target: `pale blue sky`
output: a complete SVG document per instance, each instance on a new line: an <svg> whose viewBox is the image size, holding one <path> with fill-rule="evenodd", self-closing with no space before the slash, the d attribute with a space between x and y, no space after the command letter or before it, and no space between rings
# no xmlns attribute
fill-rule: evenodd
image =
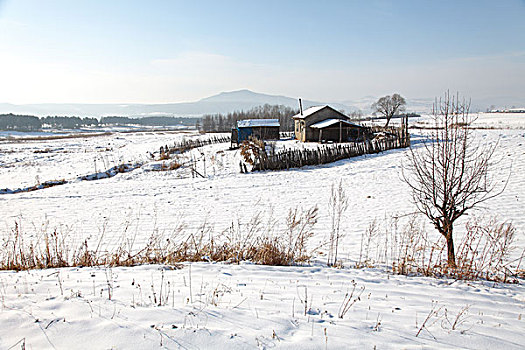
<svg viewBox="0 0 525 350"><path fill-rule="evenodd" d="M181 1L87 1L0 0L0 102L23 103L57 102L114 103L191 101L220 92L246 88L260 92L329 101L339 101L398 92L410 98L433 97L448 89L476 98L525 95L525 1L519 1Z"/></svg>

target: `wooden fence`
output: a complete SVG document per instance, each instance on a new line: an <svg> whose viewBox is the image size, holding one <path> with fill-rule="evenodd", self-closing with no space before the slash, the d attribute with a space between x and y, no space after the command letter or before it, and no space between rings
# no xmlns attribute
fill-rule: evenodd
<svg viewBox="0 0 525 350"><path fill-rule="evenodd" d="M182 153L192 149L212 144L223 143L231 142L229 136L222 137L218 136L216 137L212 137L204 139L193 139L183 140L179 142L175 142L172 146L161 147L160 152L161 153L173 154Z"/></svg>
<svg viewBox="0 0 525 350"><path fill-rule="evenodd" d="M399 148L404 148L410 146L410 136L407 129L404 125L399 128L393 128L383 131L373 139L360 142L341 144L321 146L316 149L288 150L271 155L263 154L257 158L251 171L280 170L303 167L303 166L325 164L348 158L369 154L379 153L387 150Z"/></svg>

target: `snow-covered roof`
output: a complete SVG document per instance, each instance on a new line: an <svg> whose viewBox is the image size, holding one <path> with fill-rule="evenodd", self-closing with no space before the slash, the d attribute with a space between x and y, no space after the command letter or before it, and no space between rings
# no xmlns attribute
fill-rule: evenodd
<svg viewBox="0 0 525 350"><path fill-rule="evenodd" d="M246 127L278 127L280 126L279 121L278 119L248 119L246 120L241 120L237 121L237 127L241 127L239 128Z"/></svg>
<svg viewBox="0 0 525 350"><path fill-rule="evenodd" d="M326 105L322 105L320 106L314 106L307 109L303 111L303 112L302 116L301 113L295 115L291 118L297 119L301 119L306 117L326 107L330 107Z"/></svg>
<svg viewBox="0 0 525 350"><path fill-rule="evenodd" d="M345 120L339 119L328 119L321 121L310 126L311 128L315 128L319 129L331 126L340 122L341 122L350 126L358 127L360 128L363 126L349 122Z"/></svg>

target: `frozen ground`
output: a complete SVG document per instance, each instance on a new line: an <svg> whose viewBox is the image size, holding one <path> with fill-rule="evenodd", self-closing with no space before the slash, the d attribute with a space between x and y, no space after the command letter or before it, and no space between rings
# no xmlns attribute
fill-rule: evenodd
<svg viewBox="0 0 525 350"><path fill-rule="evenodd" d="M162 272L158 266L105 269L71 269L0 273L0 295L2 299L0 347L7 348L24 339L28 348L80 348L89 340L92 348L258 348L374 348L522 348L524 343L525 288L521 285L501 285L484 282L462 282L393 276L379 270L331 269L322 265L324 250L322 246L311 267L267 267L244 264L239 266L200 263ZM154 232L168 232L182 222L188 231L196 230L205 220L219 233L235 222L246 223L257 213L276 221L275 232L281 232L289 209L318 206L320 215L311 246L321 246L329 232L328 202L332 185L342 181L351 202L341 227L345 234L340 254L347 267L358 258L361 234L375 218L380 222L415 211L400 176L400 167L406 150L396 150L377 155L354 158L327 165L279 172L239 173L239 152L227 150L228 144L206 146L180 158L181 163L196 159L196 169L206 177L193 177L187 167L165 172L150 171L155 165L149 155L161 146L191 135L179 133L129 133L90 138L40 141L0 141L0 188L16 188L56 179L72 180L124 162L147 162L142 168L107 179L92 181L73 181L65 185L32 192L0 196L0 222L6 233L18 220L24 230L36 236L41 229L68 230L71 241L96 240L103 232L108 247L124 233L136 236L138 246ZM495 174L502 182L512 172L505 193L486 204L490 212L513 222L517 229L519 248L525 247L525 145L524 116L481 114L477 122L488 128L475 131L476 141L493 143L499 142ZM361 297L341 320L337 314L353 279L357 283L356 292L365 287ZM437 312L419 336L415 336L432 307L434 299ZM453 331L451 325L461 309L469 305L463 320ZM413 141L418 144L424 131L414 130ZM161 284L164 290L162 306L158 306ZM308 296L308 313L304 315L305 292Z"/></svg>

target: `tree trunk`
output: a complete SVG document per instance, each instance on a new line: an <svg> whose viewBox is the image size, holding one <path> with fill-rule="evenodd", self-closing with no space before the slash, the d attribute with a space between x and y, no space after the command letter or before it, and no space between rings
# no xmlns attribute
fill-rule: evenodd
<svg viewBox="0 0 525 350"><path fill-rule="evenodd" d="M391 115L386 115L386 119L387 119L385 126L385 128L388 127L390 121L392 117Z"/></svg>
<svg viewBox="0 0 525 350"><path fill-rule="evenodd" d="M445 236L447 244L447 249L448 257L447 261L448 265L449 268L454 269L456 268L455 255L454 245L452 231L452 227L450 227L446 229L446 234Z"/></svg>

